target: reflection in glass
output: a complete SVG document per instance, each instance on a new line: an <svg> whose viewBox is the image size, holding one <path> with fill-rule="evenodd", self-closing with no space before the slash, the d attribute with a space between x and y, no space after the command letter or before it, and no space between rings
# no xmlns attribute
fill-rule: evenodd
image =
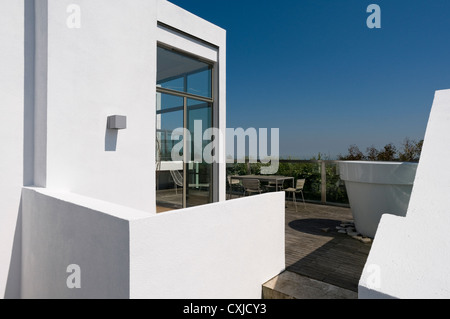
<svg viewBox="0 0 450 319"><path fill-rule="evenodd" d="M157 212L162 212L179 208L207 204L213 201L213 165L204 161L203 150L212 141L203 139L203 133L213 125L212 98L212 74L213 66L198 59L158 46L157 81L156 126L156 177L157 193L156 191ZM172 140L174 129L187 129L181 139ZM172 150L180 151L178 160L172 157ZM183 149L183 141L190 141L186 150Z"/></svg>
<svg viewBox="0 0 450 319"><path fill-rule="evenodd" d="M203 152L206 146L212 142L209 140L203 140L204 131L212 127L212 107L210 103L203 102L191 99L187 99L188 121L188 129L194 137L191 140L191 152L188 164L188 181L189 179L187 202L187 207L206 204L212 202L212 164L207 163L203 156ZM202 136L196 140L201 140L201 143L195 143L196 138L194 134L199 134Z"/></svg>
<svg viewBox="0 0 450 319"><path fill-rule="evenodd" d="M177 128L182 128L184 123L183 112L184 102L184 98L165 94L157 93L156 139L156 192L157 210L160 212L172 209L182 208L183 202L183 165L182 161L176 162L172 161L171 153L173 148L178 141L172 141L172 132Z"/></svg>
<svg viewBox="0 0 450 319"><path fill-rule="evenodd" d="M160 47L158 47L158 66L157 85L160 87L173 90L210 98L212 97L212 65L191 57Z"/></svg>

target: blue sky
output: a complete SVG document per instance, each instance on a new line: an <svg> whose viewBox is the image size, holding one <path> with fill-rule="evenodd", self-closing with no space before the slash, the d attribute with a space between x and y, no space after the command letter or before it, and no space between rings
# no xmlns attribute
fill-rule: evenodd
<svg viewBox="0 0 450 319"><path fill-rule="evenodd" d="M281 0L277 1L253 0L170 0L175 4L227 30L227 127L280 128L280 155L306 159L321 153L333 158L340 154L345 154L349 145L356 144L363 150L372 145L379 148L390 142L400 146L405 137L418 140L423 139L435 90L450 88L450 0L383 1L345 0ZM381 7L381 29L369 29L365 23L369 14L365 11L372 2Z"/></svg>

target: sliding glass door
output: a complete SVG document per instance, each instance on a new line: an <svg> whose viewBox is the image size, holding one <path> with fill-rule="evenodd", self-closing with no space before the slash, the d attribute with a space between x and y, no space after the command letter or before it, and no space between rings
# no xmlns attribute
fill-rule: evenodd
<svg viewBox="0 0 450 319"><path fill-rule="evenodd" d="M172 151L175 145L175 141L171 138L176 129L184 126L184 98L172 95L157 93L157 100L156 149L156 184L157 200L160 212L168 210L177 209L183 207L183 161L176 158L172 159ZM181 156L183 151L181 148Z"/></svg>
<svg viewBox="0 0 450 319"><path fill-rule="evenodd" d="M156 114L156 159L157 211L162 212L179 208L189 207L211 203L213 199L214 186L213 179L213 164L204 156L211 141L205 133L209 129L213 127L213 118L212 65L208 63L163 47L158 47L158 70Z"/></svg>
<svg viewBox="0 0 450 319"><path fill-rule="evenodd" d="M207 146L211 141L203 138L206 130L212 127L212 104L192 99L187 99L187 127L189 132L191 132L191 151L187 160L187 167L188 183L187 188L188 192L187 203L187 207L205 204L212 202L212 183L213 177L212 165L206 161L204 151L208 151Z"/></svg>

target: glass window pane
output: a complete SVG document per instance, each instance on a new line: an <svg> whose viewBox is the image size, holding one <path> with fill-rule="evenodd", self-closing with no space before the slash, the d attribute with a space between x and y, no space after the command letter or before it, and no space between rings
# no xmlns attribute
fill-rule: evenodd
<svg viewBox="0 0 450 319"><path fill-rule="evenodd" d="M157 81L158 86L164 88L211 98L212 96L212 65L195 58L164 48L158 46Z"/></svg>
<svg viewBox="0 0 450 319"><path fill-rule="evenodd" d="M212 77L211 72L211 67L202 71L188 75L187 78L187 91L188 93L206 97L211 97L211 81Z"/></svg>
<svg viewBox="0 0 450 319"><path fill-rule="evenodd" d="M171 111L183 110L183 106L184 100L182 97L166 94L157 93L157 114L161 114L166 112Z"/></svg>
<svg viewBox="0 0 450 319"><path fill-rule="evenodd" d="M202 139L201 145L196 145L194 138L191 141L191 157L188 166L187 177L188 175L188 194L187 203L188 207L210 203L212 202L213 176L212 171L213 165L203 157L205 148L211 141ZM212 104L191 99L187 99L188 121L188 128L192 135L193 136L199 132L203 135L206 130L212 127Z"/></svg>
<svg viewBox="0 0 450 319"><path fill-rule="evenodd" d="M185 87L184 79L183 77L179 77L177 78L171 79L157 84L160 85L158 86L165 88L175 90L177 91L184 92L184 85Z"/></svg>
<svg viewBox="0 0 450 319"><path fill-rule="evenodd" d="M181 208L183 201L183 161L173 161L171 154L173 148L180 140L172 141L172 132L178 128L183 128L184 122L183 110L184 102L184 98L165 94L157 93L156 138L156 157L157 161L156 170L156 191L157 211L160 212Z"/></svg>
<svg viewBox="0 0 450 319"><path fill-rule="evenodd" d="M171 154L173 148L179 141L172 141L172 132L176 129L183 128L184 124L183 109L184 99L181 97L173 96L166 94L162 94L158 93L157 106L156 128L157 134L157 158L161 161L172 161Z"/></svg>
<svg viewBox="0 0 450 319"><path fill-rule="evenodd" d="M210 103L190 99L187 100L188 114L187 118L188 124L188 128L192 135L197 132L196 123L198 126L199 131L201 125L201 134L203 135L206 130L212 127L212 107ZM205 140L202 139L202 145L195 145L193 139L191 140L192 146L191 151L191 157L193 161L195 157L201 157L205 148L211 141Z"/></svg>

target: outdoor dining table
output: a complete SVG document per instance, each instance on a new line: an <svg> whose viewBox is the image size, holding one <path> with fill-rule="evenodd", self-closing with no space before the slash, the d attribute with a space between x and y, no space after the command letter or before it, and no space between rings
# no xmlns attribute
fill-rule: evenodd
<svg viewBox="0 0 450 319"><path fill-rule="evenodd" d="M237 180L252 179L257 179L261 181L268 182L275 182L275 190L278 190L278 184L279 182L284 183L284 181L288 180L292 180L292 185L295 189L295 182L294 177L281 176L261 175L244 175L240 176L236 175L235 176L231 176L231 179Z"/></svg>

